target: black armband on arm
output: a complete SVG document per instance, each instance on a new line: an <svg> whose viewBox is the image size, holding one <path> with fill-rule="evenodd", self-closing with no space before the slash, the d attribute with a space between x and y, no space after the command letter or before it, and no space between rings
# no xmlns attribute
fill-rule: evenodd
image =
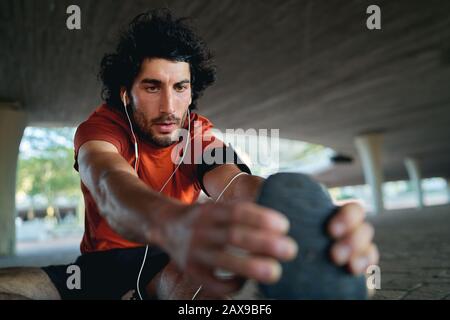
<svg viewBox="0 0 450 320"><path fill-rule="evenodd" d="M241 160L233 148L230 146L223 145L225 146L218 148L214 148L211 152L211 159L206 159L205 161L205 154L202 158L202 163L197 165L197 174L198 180L203 191L209 196L203 183L203 178L206 173L224 164L235 164L241 171L246 173L251 174L249 167ZM207 160L212 160L208 162Z"/></svg>

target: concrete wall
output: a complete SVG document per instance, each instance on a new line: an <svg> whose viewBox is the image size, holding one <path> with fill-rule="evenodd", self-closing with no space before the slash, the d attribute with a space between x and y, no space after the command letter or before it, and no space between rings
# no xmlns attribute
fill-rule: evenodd
<svg viewBox="0 0 450 320"><path fill-rule="evenodd" d="M10 103L0 103L0 196L0 256L5 255L10 255L14 254L15 248L15 198L16 176L18 155L20 142L27 122L26 113L20 110L18 104Z"/></svg>

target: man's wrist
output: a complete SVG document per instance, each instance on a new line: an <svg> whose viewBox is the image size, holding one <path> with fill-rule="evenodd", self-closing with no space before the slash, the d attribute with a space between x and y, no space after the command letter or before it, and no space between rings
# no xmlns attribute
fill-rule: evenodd
<svg viewBox="0 0 450 320"><path fill-rule="evenodd" d="M260 191L265 179L261 177L253 175L243 175L235 181L234 185L230 186L230 192L226 195L226 200L231 201L241 201L256 202L258 198Z"/></svg>

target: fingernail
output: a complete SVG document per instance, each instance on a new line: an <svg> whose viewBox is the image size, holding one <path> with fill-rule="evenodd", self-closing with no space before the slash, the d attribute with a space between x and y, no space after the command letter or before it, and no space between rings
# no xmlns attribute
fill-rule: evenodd
<svg viewBox="0 0 450 320"><path fill-rule="evenodd" d="M272 268L272 274L271 278L273 281L277 281L280 278L281 274L281 265L279 263L275 263Z"/></svg>
<svg viewBox="0 0 450 320"><path fill-rule="evenodd" d="M346 263L350 256L351 252L351 250L349 246L347 245L337 245L336 249L335 250L336 255L337 263L341 265L345 263Z"/></svg>
<svg viewBox="0 0 450 320"><path fill-rule="evenodd" d="M363 257L359 257L357 258L356 258L353 264L354 268L357 272L364 272L366 267L367 267L368 262L367 258Z"/></svg>
<svg viewBox="0 0 450 320"><path fill-rule="evenodd" d="M333 225L333 231L334 235L338 237L343 235L345 231L345 227L344 223L340 222L335 222Z"/></svg>
<svg viewBox="0 0 450 320"><path fill-rule="evenodd" d="M277 251L280 256L287 258L295 257L297 254L298 250L298 246L296 242L290 239L288 239L283 241L279 241L277 245Z"/></svg>
<svg viewBox="0 0 450 320"><path fill-rule="evenodd" d="M289 223L288 219L283 216L280 216L273 220L273 227L277 229L277 230L284 231L288 231L289 229Z"/></svg>
<svg viewBox="0 0 450 320"><path fill-rule="evenodd" d="M272 264L267 264L262 267L262 271L261 273L263 278L267 280L269 282L274 282L276 281L280 278L281 274L281 265L278 263L270 263Z"/></svg>

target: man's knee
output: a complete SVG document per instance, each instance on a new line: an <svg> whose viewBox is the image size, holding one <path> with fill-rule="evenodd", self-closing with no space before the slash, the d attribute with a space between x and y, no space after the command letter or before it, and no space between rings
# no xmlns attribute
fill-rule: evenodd
<svg viewBox="0 0 450 320"><path fill-rule="evenodd" d="M176 266L174 262L169 262L150 282L147 287L147 292L150 297L162 300L168 300L175 299L180 300L191 299L195 292L196 288L191 282Z"/></svg>
<svg viewBox="0 0 450 320"><path fill-rule="evenodd" d="M43 299L55 300L60 299L60 295L48 276L42 269L38 268L10 268L0 269L0 299L34 299L38 300Z"/></svg>
<svg viewBox="0 0 450 320"><path fill-rule="evenodd" d="M171 262L163 268L152 280L147 287L147 292L150 297L162 300L191 300L195 295L195 299L202 300L207 300L211 299L218 300L229 299L228 297L215 295L201 289L200 285L192 282L190 277L178 269L174 262Z"/></svg>

